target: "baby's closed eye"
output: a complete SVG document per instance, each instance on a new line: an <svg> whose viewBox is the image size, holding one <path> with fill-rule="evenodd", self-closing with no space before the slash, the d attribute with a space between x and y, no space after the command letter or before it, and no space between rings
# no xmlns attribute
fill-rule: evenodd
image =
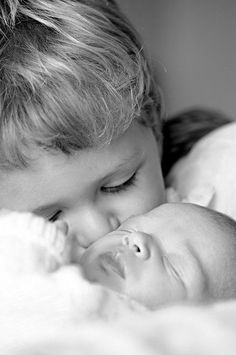
<svg viewBox="0 0 236 355"><path fill-rule="evenodd" d="M169 254L167 255L163 255L163 263L165 267L167 272L169 273L171 277L173 277L178 281L179 281L184 284L183 269L183 264L184 263L180 262L180 257L177 255L173 254Z"/></svg>

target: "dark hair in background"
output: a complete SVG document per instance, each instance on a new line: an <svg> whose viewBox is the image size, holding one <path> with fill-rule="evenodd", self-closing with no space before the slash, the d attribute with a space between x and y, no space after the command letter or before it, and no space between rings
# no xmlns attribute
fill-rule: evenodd
<svg viewBox="0 0 236 355"><path fill-rule="evenodd" d="M190 152L195 143L200 139L212 131L224 125L233 122L232 118L225 115L220 112L214 110L199 108L195 108L193 109L184 111L167 119L163 123L163 148L162 163L163 175L166 176L174 164L181 158Z"/></svg>

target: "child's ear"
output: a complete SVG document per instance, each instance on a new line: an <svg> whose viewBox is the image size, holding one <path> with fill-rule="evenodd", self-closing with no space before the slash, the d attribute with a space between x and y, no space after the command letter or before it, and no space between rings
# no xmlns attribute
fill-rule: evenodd
<svg viewBox="0 0 236 355"><path fill-rule="evenodd" d="M211 185L207 184L201 184L203 185L198 185L192 189L188 195L188 196L182 198L182 202L193 203L204 207L213 208L214 202L214 201L216 194L215 188Z"/></svg>

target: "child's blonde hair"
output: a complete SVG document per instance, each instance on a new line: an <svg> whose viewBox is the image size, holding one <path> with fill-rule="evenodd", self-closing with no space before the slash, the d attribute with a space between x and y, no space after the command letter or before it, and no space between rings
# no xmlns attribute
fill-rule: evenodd
<svg viewBox="0 0 236 355"><path fill-rule="evenodd" d="M3 168L23 168L29 164L31 148L36 146L44 149L59 151L70 154L79 149L94 147L109 143L112 139L122 134L128 127L135 117L145 124L153 127L156 134L160 134L160 115L161 107L160 96L136 32L113 1L99 0L3 0L0 10L0 163Z"/></svg>

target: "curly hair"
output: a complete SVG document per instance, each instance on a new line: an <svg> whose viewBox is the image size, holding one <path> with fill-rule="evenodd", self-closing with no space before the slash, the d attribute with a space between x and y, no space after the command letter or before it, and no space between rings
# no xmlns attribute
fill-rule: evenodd
<svg viewBox="0 0 236 355"><path fill-rule="evenodd" d="M2 0L0 8L0 166L7 169L28 167L30 160L30 153L34 147L70 154L79 149L95 147L110 143L112 139L121 135L135 118L145 125L152 126L155 133L159 138L161 127L161 97L138 35L114 1L94 0Z"/></svg>

